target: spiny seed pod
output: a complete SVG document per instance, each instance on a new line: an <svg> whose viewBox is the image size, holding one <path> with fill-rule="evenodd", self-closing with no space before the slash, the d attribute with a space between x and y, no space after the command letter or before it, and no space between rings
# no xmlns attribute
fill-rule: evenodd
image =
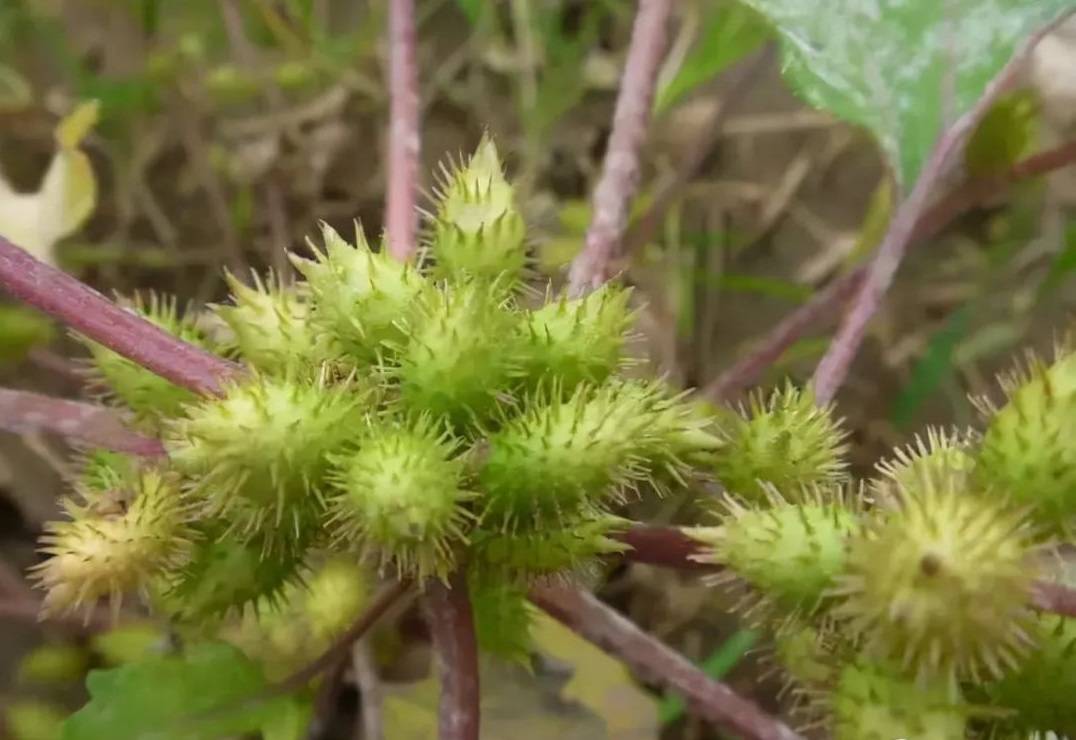
<svg viewBox="0 0 1076 740"><path fill-rule="evenodd" d="M464 505L476 495L463 486L464 462L456 457L459 443L441 424L420 416L416 421L408 423L373 423L360 440L356 450L333 457L334 470L329 476L335 493L329 501L337 541L361 546L383 567L390 564L399 572L424 578L429 575L445 576L454 564L457 547L465 541L465 531L471 515Z"/></svg>
<svg viewBox="0 0 1076 740"><path fill-rule="evenodd" d="M960 740L966 736L967 710L948 695L943 683L915 683L901 677L898 672L862 660L844 667L829 700L833 719L833 735L836 740L893 740L899 738L922 740Z"/></svg>
<svg viewBox="0 0 1076 740"><path fill-rule="evenodd" d="M532 388L543 382L557 381L568 393L584 382L600 383L616 372L622 363L622 352L633 318L628 306L630 290L607 283L579 300L563 296L554 300L547 299L546 305L528 314L524 333L522 350L526 375Z"/></svg>
<svg viewBox="0 0 1076 740"><path fill-rule="evenodd" d="M442 165L442 177L438 187L438 209L433 224L433 250L437 260L436 274L456 279L468 277L498 280L501 287L510 287L520 276L526 261L525 224L515 204L513 188L505 179L496 148L489 138L484 137L473 155L464 166L449 168Z"/></svg>
<svg viewBox="0 0 1076 740"><path fill-rule="evenodd" d="M1030 505L1037 520L1054 531L1062 530L1076 519L1076 423L1076 351L1059 351L1057 358L1049 367L1031 357L1024 373L1015 373L1005 383L1009 402L994 412L982 440L976 474L982 483L1020 503Z"/></svg>
<svg viewBox="0 0 1076 740"><path fill-rule="evenodd" d="M116 611L123 595L135 591L145 594L151 581L181 563L189 550L188 512L173 479L157 470L145 467L123 480L124 488L106 496L101 492L90 492L81 503L68 498L63 504L70 521L48 523L42 549L51 557L33 569L41 587L48 591L41 606L44 614L64 614L90 605L107 595Z"/></svg>
<svg viewBox="0 0 1076 740"><path fill-rule="evenodd" d="M476 635L479 646L482 650L501 659L529 666L533 647L530 631L534 615L534 607L528 602L526 586L474 576L472 571L469 580L469 591L473 608Z"/></svg>
<svg viewBox="0 0 1076 740"><path fill-rule="evenodd" d="M771 488L768 505L758 508L750 508L727 496L725 500L728 515L718 528L698 528L689 534L706 545L707 550L694 558L698 561L725 565L729 570L717 577L720 582L741 578L756 589L759 605L771 605L788 612L810 616L822 606L824 598L845 566L847 540L857 527L857 513L842 503L839 496L813 495L813 502L787 503Z"/></svg>
<svg viewBox="0 0 1076 740"><path fill-rule="evenodd" d="M648 415L642 414L638 397L620 392L616 386L599 387L581 386L566 399L561 400L559 390L540 395L526 403L524 414L506 422L503 428L490 437L485 463L478 475L481 486L486 493L483 526L511 531L521 528L555 525L581 509L620 496L622 487L647 477L646 460L639 454L651 436Z"/></svg>
<svg viewBox="0 0 1076 740"><path fill-rule="evenodd" d="M870 654L897 662L902 669L923 677L946 676L954 687L957 678L996 677L1017 666L1033 645L1030 593L1039 569L1032 544L1033 533L1024 513L968 488L968 478L960 472L921 478L914 487L900 487L898 507L880 508L851 540L846 571L833 593L846 599L834 613L849 619L853 633L861 635Z"/></svg>
<svg viewBox="0 0 1076 740"><path fill-rule="evenodd" d="M270 680L279 680L308 664L324 652L354 621L367 602L369 594L369 574L349 558L335 557L312 569L305 582L294 581L287 584L278 598L264 599L253 609L247 610L237 619L223 626L219 636L238 647L264 667Z"/></svg>
<svg viewBox="0 0 1076 740"><path fill-rule="evenodd" d="M187 407L187 417L175 420L168 426L165 441L173 464L188 477L192 497L205 501L209 513L227 518L233 523L233 533L244 538L260 533L275 532L269 544L284 544L300 538L309 518L322 509L321 486L329 465L326 455L341 448L361 428L364 394L344 386L326 386L323 378L313 381L295 381L279 378L256 376L229 387L223 397L202 399L198 404Z"/></svg>
<svg viewBox="0 0 1076 740"><path fill-rule="evenodd" d="M629 524L626 520L598 511L580 512L558 528L545 528L539 531L508 533L484 529L475 529L470 536L472 557L471 568L484 580L527 584L535 578L587 572L598 558L623 552L629 547L611 536L612 532L625 529Z"/></svg>
<svg viewBox="0 0 1076 740"><path fill-rule="evenodd" d="M895 449L892 458L879 463L876 467L883 477L874 487L877 492L885 496L891 496L899 487L914 488L924 476L928 477L964 474L970 475L975 463L973 444L975 440L971 432L950 431L930 428L925 438L917 435L913 443L907 447Z"/></svg>
<svg viewBox="0 0 1076 740"><path fill-rule="evenodd" d="M214 307L214 312L232 329L234 349L242 359L261 372L276 374L315 369L322 360L327 359L328 351L321 336L311 325L307 301L296 287L285 287L271 273L264 283L257 275L253 275L254 287L246 285L227 273L226 278L235 305Z"/></svg>
<svg viewBox="0 0 1076 740"><path fill-rule="evenodd" d="M329 334L342 352L354 360L365 364L375 361L388 341L399 341L403 336L401 322L405 320L418 297L427 287L426 281L413 267L394 259L385 252L372 252L359 225L355 225L356 245L352 246L327 224L321 223L325 252L320 251L312 242L308 243L316 258L312 261L292 256L293 263L306 279L312 295L314 305L313 322Z"/></svg>
<svg viewBox="0 0 1076 740"><path fill-rule="evenodd" d="M128 455L108 450L97 449L87 453L80 464L80 471L77 484L83 496L89 498L96 494L123 490L125 481L133 480L137 475L139 461Z"/></svg>
<svg viewBox="0 0 1076 740"><path fill-rule="evenodd" d="M448 419L458 426L469 426L489 416L495 409L499 396L507 391L514 375L518 373L516 353L507 339L513 335L516 320L498 291L483 283L468 282L443 286L422 296L417 307L417 317L399 351L400 396L405 406L417 412L426 412Z"/></svg>
<svg viewBox="0 0 1076 740"><path fill-rule="evenodd" d="M1038 648L1018 670L1000 681L986 687L987 692L995 705L1017 710L1018 715L1005 724L1025 732L1032 730L1050 730L1076 738L1076 619L1068 619L1054 615L1041 615L1034 631L1038 639Z"/></svg>
<svg viewBox="0 0 1076 740"><path fill-rule="evenodd" d="M197 398L192 392L178 386L107 348L88 339L81 339L91 352L95 372L116 398L133 411L140 421L151 422L181 414L182 406ZM174 298L163 298L151 293L148 299L138 296L126 307L164 331L186 342L201 346L206 346L206 338L195 325L194 316L187 314L181 315Z"/></svg>
<svg viewBox="0 0 1076 740"><path fill-rule="evenodd" d="M761 395L752 395L748 410L741 409L740 415L729 413L723 425L726 443L716 454L715 473L727 490L751 501L763 502L768 499L763 484L768 481L787 498L794 498L802 487L840 482L845 476L846 433L834 417L831 407L817 408L812 393L789 384L766 399Z"/></svg>
<svg viewBox="0 0 1076 740"><path fill-rule="evenodd" d="M786 690L792 684L804 692L816 689L832 682L835 672L834 647L828 633L813 626L798 620L791 620L774 634L774 658L787 678Z"/></svg>
<svg viewBox="0 0 1076 740"><path fill-rule="evenodd" d="M270 549L257 540L242 542L226 535L228 523L211 521L201 526L201 538L194 547L189 561L169 578L159 598L161 608L181 620L197 623L243 612L248 606L277 604L288 586L303 579L305 557L300 547L288 552Z"/></svg>

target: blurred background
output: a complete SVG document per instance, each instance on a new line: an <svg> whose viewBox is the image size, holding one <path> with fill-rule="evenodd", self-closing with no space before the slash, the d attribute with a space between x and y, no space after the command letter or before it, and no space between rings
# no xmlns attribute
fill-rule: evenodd
<svg viewBox="0 0 1076 740"><path fill-rule="evenodd" d="M372 237L381 231L388 98L384 80L386 0L0 0L0 233L107 293L155 290L199 305L226 297L221 269L289 272L286 251L302 251L320 219L346 234L357 217ZM870 136L807 107L783 82L771 32L748 10L727 0L683 0L676 5L670 48L662 70L624 273L641 307L639 355L678 387L704 387L750 348L774 323L868 254L884 231L894 193ZM977 416L967 396L995 392L994 378L1024 346L1047 352L1076 307L1076 174L1070 171L1020 184L960 217L909 255L837 401L852 433L854 468L867 474L882 452L930 425L974 424ZM588 198L600 169L635 4L610 0L420 0L418 28L424 188L440 162L470 151L487 130L500 147L532 231L536 269L557 284L580 247L589 216ZM122 661L162 637L151 625L114 633L79 624L40 625L23 577L44 522L54 516L73 462L61 439L0 433L0 696L10 737L52 739L57 718L83 701L82 676L89 667ZM485 682L488 737L669 738L719 737L574 637L550 627L537 636L543 659L531 673L509 671ZM753 633L737 624L720 594L694 577L622 565L604 574L600 593L634 620L769 709L783 702ZM1001 172L1017 159L1076 135L1076 27L1070 23L1045 41L1016 89L995 106L967 149L963 171L977 176ZM4 301L0 306L0 384L70 397L94 397L81 375L82 348L45 317ZM437 695L423 679L428 656L409 650L407 620L370 659L383 691L386 738L427 737ZM806 381L827 344L836 314L792 346L761 382ZM648 522L699 521L699 507L686 495L631 511ZM320 737L351 737L357 692L346 687L320 727ZM362 683L358 667L345 683Z"/></svg>

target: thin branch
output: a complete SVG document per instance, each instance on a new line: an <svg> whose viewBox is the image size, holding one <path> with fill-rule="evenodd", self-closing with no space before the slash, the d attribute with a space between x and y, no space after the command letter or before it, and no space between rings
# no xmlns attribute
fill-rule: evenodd
<svg viewBox="0 0 1076 740"><path fill-rule="evenodd" d="M439 657L441 684L441 695L439 713L439 740L478 740L480 715L479 669L477 659L477 647L472 610L465 573L456 572L446 584L432 578L427 587L425 603L429 628Z"/></svg>
<svg viewBox="0 0 1076 740"><path fill-rule="evenodd" d="M661 566L683 570L697 570L718 571L720 566L696 562L691 556L703 553L704 545L687 536L681 528L643 525L634 527L626 532L616 535L618 539L633 547L623 555L629 561ZM1035 584L1032 596L1032 605L1041 610L1076 618L1076 589L1047 581L1039 581Z"/></svg>
<svg viewBox="0 0 1076 740"><path fill-rule="evenodd" d="M1067 13L1030 37L988 86L976 104L941 135L934 147L910 194L897 210L837 333L815 371L813 381L816 400L821 406L829 403L845 380L852 362L865 336L868 324L880 307L883 298L891 284L915 233L916 225L926 213L934 187L944 176L977 124L995 101L1007 88L1040 39L1071 13Z"/></svg>
<svg viewBox="0 0 1076 740"><path fill-rule="evenodd" d="M19 434L24 434L42 430L58 434L91 446L144 457L164 456L165 451L161 441L130 431L115 412L105 407L69 400L55 398L31 392L0 388L0 429Z"/></svg>
<svg viewBox="0 0 1076 740"><path fill-rule="evenodd" d="M761 711L755 704L741 697L724 684L710 678L680 654L644 631L589 593L569 587L540 586L531 589L530 600L584 638L619 658L641 675L683 695L701 717L748 740L794 740L802 737L785 725Z"/></svg>
<svg viewBox="0 0 1076 740"><path fill-rule="evenodd" d="M728 400L753 383L798 339L813 325L835 314L860 286L867 272L867 266L862 266L837 278L777 324L752 352L728 369L703 389L702 395L714 401ZM1058 146L1029 156L998 176L968 180L935 203L917 222L913 231L912 244L921 243L935 235L960 215L1024 180L1043 175L1076 163L1076 138Z"/></svg>
<svg viewBox="0 0 1076 740"><path fill-rule="evenodd" d="M417 77L414 0L392 0L390 4L388 82L390 94L390 114L387 171L387 189L384 221L390 255L402 261L408 261L416 251L418 162L420 147L419 122L419 98Z"/></svg>
<svg viewBox="0 0 1076 740"><path fill-rule="evenodd" d="M347 661L351 653L351 646L380 620L411 589L411 583L405 580L397 582L381 590L373 599L366 609L345 632L316 659L286 678L274 688L277 693L286 694L301 689L326 670L334 668L342 661Z"/></svg>
<svg viewBox="0 0 1076 740"><path fill-rule="evenodd" d="M215 394L220 393L222 380L235 376L242 370L239 366L174 337L135 314L119 307L95 290L67 274L38 260L0 235L0 287L10 295L60 320L87 337L113 350L176 384L200 393Z"/></svg>
<svg viewBox="0 0 1076 740"><path fill-rule="evenodd" d="M579 296L599 286L609 278L610 265L618 249L626 228L631 201L637 190L640 173L639 152L647 132L658 71L666 45L667 27L672 0L640 0L632 31L625 69L622 77L601 176L592 197L592 219L586 235L584 248L570 266L568 291L570 295Z"/></svg>
<svg viewBox="0 0 1076 740"><path fill-rule="evenodd" d="M359 691L360 703L359 720L357 724L355 737L360 737L364 740L384 740L383 705L383 690L372 648L367 639L361 639L354 644L352 651L352 664L355 681Z"/></svg>

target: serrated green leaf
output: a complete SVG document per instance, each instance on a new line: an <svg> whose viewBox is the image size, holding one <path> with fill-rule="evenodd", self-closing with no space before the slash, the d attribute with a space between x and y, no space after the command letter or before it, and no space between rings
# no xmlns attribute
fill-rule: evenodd
<svg viewBox="0 0 1076 740"><path fill-rule="evenodd" d="M771 20L782 37L785 55L785 74L809 103L869 129L882 145L904 187L912 185L947 121L944 117L964 114L980 98L986 86L1028 36L1073 6L1070 0L833 0L821 4L798 0L744 0Z"/></svg>
<svg viewBox="0 0 1076 740"><path fill-rule="evenodd" d="M271 727L293 712L288 705L296 701L291 697L263 697L267 685L261 669L236 648L219 642L194 645L183 656L157 656L109 670L91 672L87 680L90 701L64 723L62 740L205 740L256 731L264 727Z"/></svg>
<svg viewBox="0 0 1076 740"><path fill-rule="evenodd" d="M655 102L655 114L659 115L674 105L686 95L759 47L770 33L768 26L758 14L748 7L732 0L705 3L698 36L693 48L684 59L676 73L659 89Z"/></svg>

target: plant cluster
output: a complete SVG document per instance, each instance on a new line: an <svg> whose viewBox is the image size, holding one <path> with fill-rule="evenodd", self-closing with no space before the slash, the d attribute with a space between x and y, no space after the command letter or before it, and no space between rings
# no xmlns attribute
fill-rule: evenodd
<svg viewBox="0 0 1076 740"><path fill-rule="evenodd" d="M842 460L844 434L829 408L818 408L810 394L789 388L755 401L727 429L727 442L717 454L717 476L728 486L720 525L691 530L704 549L697 559L724 567L714 580L734 590L749 617L772 630L776 659L797 691L800 711L828 722L835 738L893 738L1027 737L1032 732L1076 735L1072 682L1076 675L1076 637L1071 620L1037 612L1032 595L1038 581L1063 578L1064 563L1058 547L1076 525L1076 465L1071 442L1076 423L1076 352L1061 346L1052 365L1035 360L1003 382L1008 399L1001 407L982 402L986 431L932 431L882 463L874 480L854 483Z"/></svg>
<svg viewBox="0 0 1076 740"><path fill-rule="evenodd" d="M1036 612L1033 589L1057 571L1057 544L1076 524L1076 353L1062 348L1051 365L1033 361L1004 382L1009 400L998 408L984 402L985 432L933 432L880 465L876 479L855 484L847 470L845 433L829 407L819 406L811 392L787 386L739 411L707 409L626 372L632 316L628 291L610 284L575 300L534 292L527 281L527 232L493 144L485 139L467 162L444 170L428 232L428 250L416 268L370 248L359 228L353 245L326 225L310 257L292 256L303 281L229 279L233 301L199 315L157 298L130 304L161 329L241 362L243 372L214 397L199 397L90 342L98 377L143 426L165 439L167 459L149 462L100 453L89 458L64 522L51 525L39 574L48 612L65 612L134 592L193 637L211 631L266 663L269 675L284 676L343 631L365 599L358 564L422 584L463 570L470 584L478 639L485 649L512 660L529 656L527 587L536 579L574 573L625 547L614 535L629 525L617 507L642 491L662 492L695 476L713 476L726 488L719 525L689 530L701 546L697 559L723 568L717 580L737 591L746 617L772 628L776 658L805 697L804 712L825 717L837 738L957 738L972 729L995 733L1076 732L1071 690L1076 677L1072 623Z"/></svg>

